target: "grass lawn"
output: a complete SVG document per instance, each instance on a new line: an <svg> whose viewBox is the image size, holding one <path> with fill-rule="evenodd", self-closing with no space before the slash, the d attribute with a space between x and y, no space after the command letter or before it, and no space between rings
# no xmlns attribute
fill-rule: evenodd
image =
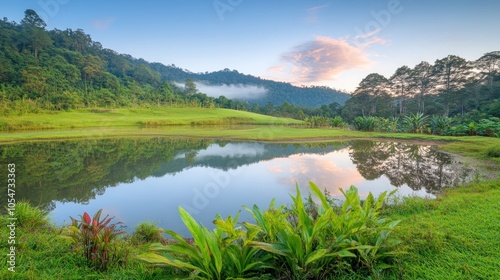
<svg viewBox="0 0 500 280"><path fill-rule="evenodd" d="M406 279L500 279L500 179L492 181L477 183L455 189L449 190L442 196L435 200L427 200L420 198L412 198L404 199L401 204L388 210L386 214L393 218L402 220L395 233L403 241L402 246L407 253L398 259L396 267L388 276L397 279L399 275Z"/></svg>
<svg viewBox="0 0 500 280"><path fill-rule="evenodd" d="M224 109L188 108L166 107L158 109L137 108L105 109L93 109L75 110L67 112L52 112L40 114L28 114L20 116L4 116L0 117L0 129L5 131L39 129L61 129L95 127L109 127L132 126L153 127L175 125L216 125L239 124L299 124L303 122L286 118L279 118L262 115L249 112Z"/></svg>

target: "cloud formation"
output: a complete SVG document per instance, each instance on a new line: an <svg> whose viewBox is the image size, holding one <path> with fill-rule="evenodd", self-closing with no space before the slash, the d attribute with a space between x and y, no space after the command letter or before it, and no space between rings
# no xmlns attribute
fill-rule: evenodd
<svg viewBox="0 0 500 280"><path fill-rule="evenodd" d="M343 39L337 39L325 37L318 37L313 40L306 42L295 47L290 52L286 53L282 56L282 61L292 66L287 69L296 83L308 83L329 80L338 74L346 70L357 69L371 64L372 62L368 59L368 55L364 47L354 45ZM274 65L275 70L280 68Z"/></svg>
<svg viewBox="0 0 500 280"><path fill-rule="evenodd" d="M327 82L335 80L335 76L347 70L355 70L364 69L374 63L369 57L377 56L367 51L368 47L375 44L386 44L386 41L375 34L381 30L376 30L372 32L349 38L341 38L339 39L321 36L305 42L294 47L288 52L281 55L279 64L268 68L268 74L264 76L269 79L279 80L297 85L303 85L312 84L320 82Z"/></svg>

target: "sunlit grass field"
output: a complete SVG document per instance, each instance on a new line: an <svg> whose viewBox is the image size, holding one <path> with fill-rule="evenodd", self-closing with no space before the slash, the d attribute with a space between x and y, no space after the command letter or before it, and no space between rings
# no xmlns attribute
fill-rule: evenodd
<svg viewBox="0 0 500 280"><path fill-rule="evenodd" d="M225 109L189 108L165 107L163 108L132 108L110 109L88 109L76 110L65 112L51 112L39 114L29 114L18 116L4 116L0 117L0 129L5 130L53 129L96 127L139 126L200 125L255 124L255 125L268 124L298 124L302 123L301 121L287 118L278 118L249 112Z"/></svg>

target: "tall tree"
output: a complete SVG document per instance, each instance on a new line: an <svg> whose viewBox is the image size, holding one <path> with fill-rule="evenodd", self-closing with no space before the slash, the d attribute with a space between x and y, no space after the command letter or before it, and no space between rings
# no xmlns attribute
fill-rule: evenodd
<svg viewBox="0 0 500 280"><path fill-rule="evenodd" d="M375 115L377 112L377 107L385 104L381 104L385 98L381 98L388 96L389 80L383 76L376 73L370 74L362 80L353 95L356 96L366 96L364 106L361 108L363 116L367 115Z"/></svg>
<svg viewBox="0 0 500 280"><path fill-rule="evenodd" d="M104 63L99 57L92 55L88 55L84 57L83 66L83 70L85 85L85 91L86 95L88 92L88 88L90 82L90 86L92 86L92 82L94 78L104 70Z"/></svg>
<svg viewBox="0 0 500 280"><path fill-rule="evenodd" d="M471 73L470 70L471 68L469 63L464 59L460 57L454 55L450 55L445 58L436 60L434 66L434 73L438 81L442 91L448 92L461 89L466 82Z"/></svg>
<svg viewBox="0 0 500 280"><path fill-rule="evenodd" d="M418 95L418 111L424 114L425 110L425 106L424 99L426 94L433 93L434 82L435 80L433 74L433 66L426 61L422 61L413 68L410 76L410 80L413 88L416 92L417 97Z"/></svg>
<svg viewBox="0 0 500 280"><path fill-rule="evenodd" d="M453 92L456 92L464 88L472 74L471 69L471 65L463 58L454 55L450 55L445 58L436 60L434 67L434 71L437 81L438 89L443 93L445 98L448 99L445 103L445 115L449 114L451 105L456 105L464 100L463 99L453 95Z"/></svg>
<svg viewBox="0 0 500 280"><path fill-rule="evenodd" d="M192 79L186 79L185 84L184 91L187 96L191 96L196 94L198 93L198 89L197 89L196 85Z"/></svg>
<svg viewBox="0 0 500 280"><path fill-rule="evenodd" d="M477 60L476 60L475 64L476 68L478 68L480 72L480 79L484 81L491 91L493 87L493 83L495 76L500 75L500 51L495 51L487 53Z"/></svg>
<svg viewBox="0 0 500 280"><path fill-rule="evenodd" d="M40 50L52 44L52 42L49 36L45 31L46 24L38 15L34 10L29 9L25 11L25 16L21 22L21 24L24 30L24 42L31 46L35 58L37 58Z"/></svg>
<svg viewBox="0 0 500 280"><path fill-rule="evenodd" d="M46 24L39 16L35 11L31 9L28 9L24 11L25 16L21 21L21 25L25 25L33 27L37 27L43 29L46 27Z"/></svg>
<svg viewBox="0 0 500 280"><path fill-rule="evenodd" d="M410 89L411 85L410 76L411 78L411 69L407 66L403 66L398 68L394 74L390 78L391 86L395 94L398 98L399 108L399 113L402 114L404 113L403 101L408 98L411 93Z"/></svg>

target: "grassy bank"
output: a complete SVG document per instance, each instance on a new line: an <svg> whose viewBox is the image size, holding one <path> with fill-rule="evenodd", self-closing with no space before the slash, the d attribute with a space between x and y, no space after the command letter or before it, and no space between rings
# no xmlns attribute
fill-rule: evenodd
<svg viewBox="0 0 500 280"><path fill-rule="evenodd" d="M104 109L88 109L76 110L65 112L49 112L41 114L28 114L20 116L0 117L0 130L7 131L53 129L85 128L92 127L118 127L122 126L145 127L154 127L184 125L220 125L243 124L253 124L257 125L266 124L298 124L302 121L284 118L279 118L257 114L249 112L224 109L190 108L165 107L156 109L140 108Z"/></svg>
<svg viewBox="0 0 500 280"><path fill-rule="evenodd" d="M387 210L386 214L391 218L402 220L395 233L403 241L402 246L407 253L401 256L395 269L390 273L391 277L397 279L400 275L407 279L500 279L500 202L500 179L491 181L471 184L466 186L446 191L444 195L435 200L428 200L420 198L411 198L403 199L400 204Z"/></svg>

